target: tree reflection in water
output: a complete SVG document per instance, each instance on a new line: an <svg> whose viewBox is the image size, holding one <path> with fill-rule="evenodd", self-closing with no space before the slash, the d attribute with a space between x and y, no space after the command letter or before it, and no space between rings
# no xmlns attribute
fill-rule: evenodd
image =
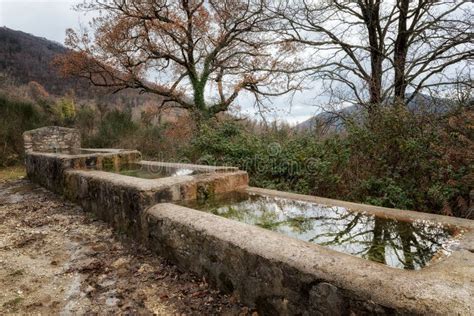
<svg viewBox="0 0 474 316"><path fill-rule="evenodd" d="M433 256L451 236L449 230L439 226L416 222L404 222L376 217L356 212L352 212L340 207L332 207L301 201L236 192L204 201L198 201L186 202L185 206L210 212L217 215L255 225L327 247L334 250L354 255L394 267L413 270L423 268Z"/></svg>

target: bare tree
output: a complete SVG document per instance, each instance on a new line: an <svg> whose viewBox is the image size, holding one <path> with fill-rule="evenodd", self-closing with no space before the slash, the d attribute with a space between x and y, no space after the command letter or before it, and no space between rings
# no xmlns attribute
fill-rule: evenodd
<svg viewBox="0 0 474 316"><path fill-rule="evenodd" d="M473 4L468 1L396 0L387 1L371 0L361 0L353 1L337 0L323 1L296 0L274 2L270 10L282 18L278 31L287 41L299 43L309 58L304 70L309 71L309 75L322 81L333 97L339 92L344 92L340 100L367 106L369 112L380 104L393 99L398 103L407 104L421 92L437 87L448 86L456 83L451 74L468 71L474 57L472 38Z"/></svg>
<svg viewBox="0 0 474 316"><path fill-rule="evenodd" d="M279 71L293 67L286 57L290 53L289 46L275 45L267 31L272 25L273 18L266 14L263 0L148 0L94 0L78 6L79 10L91 10L103 12L91 25L93 31L80 34L68 29L66 44L74 51L59 59L58 63L65 74L86 78L98 86L114 87L116 91L132 88L158 95L164 98L162 106L172 106L187 109L199 119L211 117L228 109L242 91L250 92L259 106L266 97L280 95L299 88L299 84L294 82L290 73Z"/></svg>

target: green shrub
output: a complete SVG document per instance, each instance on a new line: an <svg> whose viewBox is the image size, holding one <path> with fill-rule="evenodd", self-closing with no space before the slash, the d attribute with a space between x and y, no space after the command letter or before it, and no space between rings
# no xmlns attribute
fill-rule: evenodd
<svg viewBox="0 0 474 316"><path fill-rule="evenodd" d="M100 124L97 134L93 136L90 140L87 140L87 144L91 147L99 147L108 148L117 146L121 141L128 136L134 134L138 130L139 126L132 121L131 114L129 111L124 111L114 110L107 113Z"/></svg>
<svg viewBox="0 0 474 316"><path fill-rule="evenodd" d="M22 136L24 131L40 127L44 125L48 125L48 121L34 104L26 102L12 100L0 94L0 167L3 167L13 165L21 161L24 155L23 141Z"/></svg>
<svg viewBox="0 0 474 316"><path fill-rule="evenodd" d="M87 147L90 139L94 135L97 123L98 123L98 114L96 110L89 106L81 106L77 111L74 120L74 127L78 129L81 133L81 137L83 141L83 147Z"/></svg>
<svg viewBox="0 0 474 316"><path fill-rule="evenodd" d="M164 144L166 141L164 137L164 126L157 126L150 125L148 126L139 128L134 135L134 148L140 150L145 157L150 157L150 159L165 159L164 152L168 151Z"/></svg>
<svg viewBox="0 0 474 316"><path fill-rule="evenodd" d="M332 172L335 163L339 163L346 158L337 156L332 162L327 155L338 152L323 143L318 142L313 138L296 134L288 135L277 129L258 134L253 131L246 129L234 122L225 122L216 126L204 126L198 135L193 139L191 147L187 154L190 159L199 163L236 166L248 172L250 176L251 185L275 189L307 193L313 193L316 187L320 187L319 193L332 190L338 178Z"/></svg>
<svg viewBox="0 0 474 316"><path fill-rule="evenodd" d="M350 149L350 161L349 170L353 170L352 178L345 178L352 190L348 199L389 207L393 207L431 212L440 212L449 215L455 213L461 216L466 211L459 208L457 201L462 199L467 201L472 186L462 180L472 173L472 160L469 160L469 155L464 156L461 163L455 161L446 156L451 152L463 151L467 144L449 142L444 139L447 135L455 136L448 125L448 119L454 117L452 113L444 118L426 113L412 113L404 108L385 108L380 110L370 127L358 125L349 126L347 138L347 144ZM468 116L468 111L464 111L464 115Z"/></svg>
<svg viewBox="0 0 474 316"><path fill-rule="evenodd" d="M73 123L76 115L76 109L75 104L73 99L67 97L63 97L58 100L56 106L58 110L58 115L61 119L61 121L65 123L63 124L69 125Z"/></svg>
<svg viewBox="0 0 474 316"><path fill-rule="evenodd" d="M313 135L293 133L285 129L272 128L264 131L248 128L235 122L228 122L204 126L194 138L185 154L189 159L199 163L236 166L249 172L250 185L366 203L383 206L468 217L474 217L469 211L469 193L473 188L473 138L474 116L471 110L465 108L445 116L437 116L426 113L413 113L403 108L387 107L381 109L370 124L348 123L346 132L319 139Z"/></svg>

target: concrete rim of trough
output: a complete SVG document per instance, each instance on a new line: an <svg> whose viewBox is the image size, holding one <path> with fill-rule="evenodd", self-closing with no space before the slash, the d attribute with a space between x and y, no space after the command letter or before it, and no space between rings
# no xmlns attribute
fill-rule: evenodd
<svg viewBox="0 0 474 316"><path fill-rule="evenodd" d="M142 160L137 163L146 166L153 166L173 168L178 168L189 169L198 171L217 172L231 172L240 170L236 167L201 165L187 163L173 162L151 161Z"/></svg>
<svg viewBox="0 0 474 316"><path fill-rule="evenodd" d="M400 221L406 221L425 220L435 223L439 223L449 227L457 227L469 230L474 230L474 220L445 216L436 214L391 208L382 207L358 203L320 197L273 190L254 187L247 187L244 191L252 194L263 195L307 202L330 206L339 206L351 211L369 214L384 218L392 219Z"/></svg>

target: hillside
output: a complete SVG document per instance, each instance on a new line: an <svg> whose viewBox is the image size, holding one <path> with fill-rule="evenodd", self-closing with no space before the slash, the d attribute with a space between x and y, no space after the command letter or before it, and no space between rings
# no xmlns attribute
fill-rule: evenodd
<svg viewBox="0 0 474 316"><path fill-rule="evenodd" d="M52 41L19 31L14 30L4 27L0 27L0 72L5 73L15 80L18 84L26 84L31 81L36 81L43 85L48 92L59 95L66 94L71 88L79 95L85 96L85 92L90 87L87 83L79 80L62 78L51 65L51 62L56 55L66 53L68 49L58 43Z"/></svg>
<svg viewBox="0 0 474 316"><path fill-rule="evenodd" d="M97 103L106 104L108 108L130 109L135 119L139 119L143 109L156 108L162 102L162 98L152 95L140 94L136 91L130 90L112 94L110 90L93 86L85 80L72 78L63 78L53 66L52 62L56 55L65 53L69 50L60 44L50 40L5 27L0 27L0 73L6 74L18 84L27 84L32 81L38 82L50 93L56 95L62 95L73 92L76 97L85 100L93 100ZM168 121L174 121L184 113L178 109L170 109L163 112L161 120Z"/></svg>
<svg viewBox="0 0 474 316"><path fill-rule="evenodd" d="M352 105L333 112L327 111L320 113L297 125L295 129L300 131L311 130L338 131L344 129L344 119L350 117L356 117L362 114L362 107L358 105ZM454 106L455 101L444 98L439 98L420 94L412 99L408 106L411 111L422 111L435 114L442 114L448 112Z"/></svg>

